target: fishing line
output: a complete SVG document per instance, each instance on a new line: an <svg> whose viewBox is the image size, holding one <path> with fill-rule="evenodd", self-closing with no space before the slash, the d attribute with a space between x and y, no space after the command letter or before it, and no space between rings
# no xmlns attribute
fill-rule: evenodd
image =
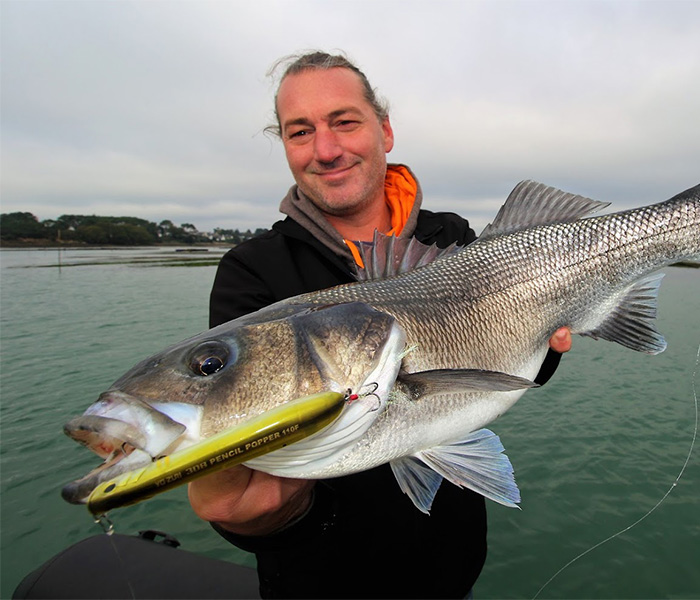
<svg viewBox="0 0 700 600"><path fill-rule="evenodd" d="M104 514L95 517L94 522L100 525L108 539L117 558L124 576L122 576L129 590L131 600L136 600L136 594L134 588L132 587L125 563L113 538L113 534L115 530L113 522L108 518L106 514Z"/></svg>
<svg viewBox="0 0 700 600"><path fill-rule="evenodd" d="M697 377L700 364L700 344L696 356L696 362L692 378L692 388L694 400L695 414L695 420L694 429L688 453L684 463L678 475L670 487L663 496L649 511L636 521L630 525L596 544L580 554L561 567L537 592L532 598L535 600L546 587L560 574L571 565L591 552L608 542L624 534L640 523L653 513L665 500L677 485L685 471L691 457L697 437L699 416L698 411Z"/></svg>

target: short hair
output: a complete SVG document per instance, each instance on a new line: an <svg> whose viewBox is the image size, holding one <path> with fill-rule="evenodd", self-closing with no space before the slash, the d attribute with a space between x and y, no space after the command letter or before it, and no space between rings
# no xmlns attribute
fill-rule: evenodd
<svg viewBox="0 0 700 600"><path fill-rule="evenodd" d="M267 76L272 77L283 65L287 65L280 79L275 95L274 104L275 122L265 128L265 132L271 133L282 138L281 124L277 107L277 97L279 93L279 88L286 77L314 69L327 70L335 68L344 68L350 70L358 76L362 84L365 98L372 108L377 118L381 122L388 118L389 114L388 104L385 100L379 97L376 91L370 84L365 74L343 54L332 55L322 51L313 51L305 53L289 55L277 60L269 70Z"/></svg>

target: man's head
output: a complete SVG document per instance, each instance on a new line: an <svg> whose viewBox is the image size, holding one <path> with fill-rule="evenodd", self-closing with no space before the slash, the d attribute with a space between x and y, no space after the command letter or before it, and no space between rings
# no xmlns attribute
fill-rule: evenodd
<svg viewBox="0 0 700 600"><path fill-rule="evenodd" d="M283 142L289 166L300 189L326 214L341 218L357 216L373 206L383 205L384 181L386 170L386 153L393 148L393 134L385 106L379 101L363 73L344 57L315 52L297 58L288 65L281 80L276 97L277 132Z"/></svg>
<svg viewBox="0 0 700 600"><path fill-rule="evenodd" d="M359 68L343 55L333 55L319 51L315 51L304 54L292 55L278 60L272 67L268 73L270 76L286 64L286 66L280 80L280 86L285 77L313 69L324 70L335 68L343 68L354 72L358 77L362 85L365 99L372 107L379 121L384 121L389 115L388 105L377 94L375 89L371 86L367 77ZM276 94L275 99L275 112L276 124L268 126L265 130L281 138L282 135Z"/></svg>

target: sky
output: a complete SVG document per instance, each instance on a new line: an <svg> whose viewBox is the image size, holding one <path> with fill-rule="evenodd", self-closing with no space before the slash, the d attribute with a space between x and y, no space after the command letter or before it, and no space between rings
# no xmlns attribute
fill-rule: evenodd
<svg viewBox="0 0 700 600"><path fill-rule="evenodd" d="M280 142L262 131L272 121L275 82L265 75L278 58L309 49L344 52L363 70L380 95L388 100L396 142L388 160L409 165L421 182L425 209L453 211L469 219L477 232L491 220L512 188L522 179L532 179L609 203L617 210L661 201L700 182L700 1L348 0L0 0L0 50L2 57L0 120L0 212L28 211L42 221L66 214L140 217L155 222L191 223L199 230L265 228L280 218L279 202L293 183Z"/></svg>

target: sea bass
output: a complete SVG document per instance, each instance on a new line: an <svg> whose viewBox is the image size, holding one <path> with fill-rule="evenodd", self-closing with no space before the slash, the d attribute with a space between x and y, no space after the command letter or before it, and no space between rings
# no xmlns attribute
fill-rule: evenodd
<svg viewBox="0 0 700 600"><path fill-rule="evenodd" d="M510 463L497 436L483 427L508 410L530 386L547 354L549 337L563 325L575 333L616 342L632 349L653 354L663 351L666 343L653 324L661 267L679 261L700 260L700 184L660 204L597 217L586 216L608 205L527 180L519 184L477 241L462 249L427 249L412 241L377 236L372 250L363 244L366 270L365 280L290 298L195 336L141 362L116 381L85 413L65 425L65 432L106 460L101 467L63 488L64 499L81 504L100 483L260 415L295 398L323 391L343 392L348 399L336 421L307 438L246 462L246 466L280 476L303 478L334 478L389 462L400 486L420 510L427 512L443 478L510 507L521 501Z"/></svg>

